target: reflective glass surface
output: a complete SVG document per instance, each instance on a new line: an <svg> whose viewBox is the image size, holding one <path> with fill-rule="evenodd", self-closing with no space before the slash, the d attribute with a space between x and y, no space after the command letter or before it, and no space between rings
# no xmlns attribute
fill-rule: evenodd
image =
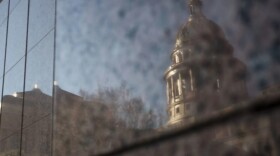
<svg viewBox="0 0 280 156"><path fill-rule="evenodd" d="M39 156L83 156L104 154L111 155L209 156L249 156L253 155L268 156L279 156L280 126L277 121L279 117L280 77L280 39L279 0L256 1L232 0L176 0L141 0L136 1L126 0L109 1L103 0L0 0L0 94L3 89L0 129L0 156ZM7 43L7 54L5 55L5 44ZM10 2L10 10L8 15L8 2ZM7 24L9 29L6 41ZM11 20L7 23L7 17Z"/></svg>
<svg viewBox="0 0 280 156"><path fill-rule="evenodd" d="M9 29L6 60L6 66L4 80L4 88L1 119L1 130L0 128L1 143L4 146L0 146L1 153L15 153L19 152L20 148L20 133L22 117L22 107L23 101L22 97L24 80L24 63L25 47L26 33L27 5L27 1L23 1L23 2L19 4L17 9L10 16Z"/></svg>

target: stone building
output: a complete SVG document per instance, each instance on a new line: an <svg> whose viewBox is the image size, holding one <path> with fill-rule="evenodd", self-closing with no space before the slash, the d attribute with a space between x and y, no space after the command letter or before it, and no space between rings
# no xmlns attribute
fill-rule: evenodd
<svg viewBox="0 0 280 156"><path fill-rule="evenodd" d="M51 145L52 123L52 119L51 115L52 109L52 97L44 93L38 88L34 88L32 91L26 91L23 95L23 92L18 92L13 95L7 95L3 97L3 102L2 106L4 109L2 116L3 117L0 132L0 156L4 156L8 155L10 156L19 155L20 143L20 136L22 132L22 155L37 155L46 156L50 154ZM24 100L24 108L23 107L23 98ZM21 125L23 129L21 133ZM23 113L22 109L25 109Z"/></svg>

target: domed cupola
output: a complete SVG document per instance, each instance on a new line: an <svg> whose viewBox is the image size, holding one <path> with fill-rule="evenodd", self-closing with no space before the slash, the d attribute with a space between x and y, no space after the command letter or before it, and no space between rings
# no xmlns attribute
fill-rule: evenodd
<svg viewBox="0 0 280 156"><path fill-rule="evenodd" d="M232 56L233 50L232 46L227 41L223 32L219 26L212 21L208 19L203 15L202 10L202 2L199 0L190 0L189 3L190 15L188 20L179 30L177 35L175 47L173 52L181 51L183 53L184 57L189 59L193 57L197 57L201 58L208 57L206 58L213 57L219 57Z"/></svg>
<svg viewBox="0 0 280 156"><path fill-rule="evenodd" d="M189 5L190 15L188 21L180 28L178 32L174 49L171 55L172 63L165 74L168 107L169 118L168 125L176 125L179 123L190 122L196 119L196 117L212 110L218 109L220 105L231 102L233 96L236 102L246 98L247 93L244 75L246 75L246 66L242 64L242 62L233 57L233 48L226 39L222 29L215 23L204 16L202 12L202 2L199 0L189 0Z"/></svg>

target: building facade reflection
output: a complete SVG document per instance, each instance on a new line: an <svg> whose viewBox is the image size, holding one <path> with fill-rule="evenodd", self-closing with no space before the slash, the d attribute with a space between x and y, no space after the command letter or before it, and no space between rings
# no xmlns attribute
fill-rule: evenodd
<svg viewBox="0 0 280 156"><path fill-rule="evenodd" d="M227 40L221 28L212 21L206 18L202 12L202 2L199 0L189 0L189 4L190 16L188 20L180 29L177 36L175 46L171 56L172 63L165 73L167 101L168 105L167 110L169 118L166 128L175 128L194 123L200 119L204 119L216 113L222 113L234 108L249 100L248 93L246 86L247 69L245 64L233 56L234 49ZM276 117L274 114L270 116L264 116L257 120L253 117L249 117L238 123L217 128L213 131L208 131L199 135L197 138L190 139L186 141L184 146L188 149L199 149L194 151L190 150L184 152L186 153L193 153L189 155L229 155L233 156L250 155L267 155L274 156L278 155L278 151L276 147L279 145L273 138L279 135L274 131L279 128L273 127L273 123ZM270 94L272 90L279 90L279 87L265 91L264 93ZM210 143L204 140L212 140Z"/></svg>
<svg viewBox="0 0 280 156"><path fill-rule="evenodd" d="M202 12L202 2L199 0L190 0L189 4L190 16L188 20L179 31L177 37L175 47L171 55L172 65L167 70L165 74L165 78L167 85L168 112L169 116L168 125L172 125L194 121L196 117L221 109L224 107L246 100L248 95L246 87L246 75L247 73L245 64L233 56L233 48L227 41L223 32L219 26L204 16Z"/></svg>

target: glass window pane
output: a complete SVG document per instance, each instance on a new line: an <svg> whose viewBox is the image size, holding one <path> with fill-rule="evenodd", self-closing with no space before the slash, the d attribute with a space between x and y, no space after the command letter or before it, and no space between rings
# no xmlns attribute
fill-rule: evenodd
<svg viewBox="0 0 280 156"><path fill-rule="evenodd" d="M0 135L1 141L4 141L0 143L4 146L0 146L1 151L0 155L4 153L9 155L19 150L20 142L20 133L22 117L23 92L24 78L24 68L25 62L24 58L25 50L26 30L27 20L26 22L27 14L27 1L23 0L14 11L10 16L7 53L6 62L4 90L4 94L2 106L2 113Z"/></svg>
<svg viewBox="0 0 280 156"><path fill-rule="evenodd" d="M1 95L0 100L2 99L2 92L3 78L4 62L5 52L6 36L6 26L7 22L5 21L3 24L3 26L0 26L0 91L1 89L0 94ZM1 109L1 102L0 104L0 111Z"/></svg>
<svg viewBox="0 0 280 156"><path fill-rule="evenodd" d="M55 0L31 0L30 8L31 6L30 13L30 18L29 29L30 27L29 36L29 50L33 47L43 38L53 30L54 26L54 4Z"/></svg>
<svg viewBox="0 0 280 156"><path fill-rule="evenodd" d="M5 27L4 21L5 23L7 15L8 4L8 0L5 0L1 2L0 7L0 27L3 27L1 26Z"/></svg>
<svg viewBox="0 0 280 156"><path fill-rule="evenodd" d="M22 0L21 2L10 16L9 30L8 45L8 50L6 66L6 71L8 71L20 60L22 60L25 54L25 50L26 42L25 43L26 37L27 15L27 0Z"/></svg>
<svg viewBox="0 0 280 156"><path fill-rule="evenodd" d="M16 9L20 4L21 3L26 3L23 1L27 1L25 0L10 0L11 5L10 3L11 6L10 13L12 13L15 9L16 11ZM7 1L8 0L6 0L6 1Z"/></svg>
<svg viewBox="0 0 280 156"><path fill-rule="evenodd" d="M174 136L168 140L121 155L172 155L176 156L219 155L269 155L274 156L279 155L279 125L276 121L279 117L278 105L266 111L270 106L269 101L280 96L280 63L279 13L278 0L256 1L232 0L214 0L210 1L200 0L165 0L159 1L143 0L139 1L123 0L112 1L88 0L11 0L7 61L4 68L4 57L7 8L8 0L0 0L0 75L5 72L5 76L0 79L0 86L5 90L2 105L3 111L0 128L0 155L19 155L20 149L23 155L29 156L46 155L62 156L93 155L126 147L135 142L162 136L166 131ZM219 121L229 119L226 115L235 110L243 112L228 123L223 123L213 127L207 127L207 123L214 124L210 119L218 117ZM175 138L178 129L192 126L196 125L194 133ZM27 56L25 57L27 14L27 3L30 2L30 12ZM55 28L55 5L58 1L57 14L57 25ZM201 126L204 130L199 132L199 124L204 121L209 121ZM249 108L250 104L254 105L254 109L244 113ZM255 109L258 104L266 104L260 109ZM178 51L183 57L177 56ZM2 87L2 79L5 83Z"/></svg>
<svg viewBox="0 0 280 156"><path fill-rule="evenodd" d="M279 66L279 57L275 53L279 51L279 38L274 35L279 28L278 24L268 25L260 23L267 23L266 16L276 19L273 15L268 13L264 16L257 8L272 8L273 1L266 5L260 2L244 3L243 2L214 0L213 2L201 1L178 1L166 0L159 2L146 0L140 1L119 0L115 2L107 1L71 0L58 2L57 52L56 57L56 122L57 134L55 138L57 155L63 155L92 154L121 147L145 137L146 132L153 135L152 131L164 128L168 125L185 124L193 122L201 116L207 116L230 107L237 106L242 102L257 98L267 87L279 84ZM166 81L162 79L166 72L173 76L169 92L165 97ZM180 51L184 59L172 57L172 52ZM249 25L243 24L242 19L254 23ZM168 115L166 110L173 111L173 117ZM264 38L270 38L273 43L269 43ZM67 133L63 133L62 129L68 129ZM247 73L254 76L246 77ZM262 21L257 17L262 15ZM142 135L135 135L138 131ZM274 47L268 50L269 45ZM74 117L67 122L69 118Z"/></svg>
<svg viewBox="0 0 280 156"><path fill-rule="evenodd" d="M17 132L12 135L8 137L4 138L1 139L0 146L0 154L3 155L7 155L18 156L19 154L20 145L18 143L20 139L19 140L20 136L20 132Z"/></svg>
<svg viewBox="0 0 280 156"><path fill-rule="evenodd" d="M53 82L53 71L54 49L54 0L31 0L30 9L29 37L28 48L28 55L27 57L25 97L24 103L25 107L24 113L23 132L23 145L24 155L28 156L31 155L51 155L52 127L52 104Z"/></svg>
<svg viewBox="0 0 280 156"><path fill-rule="evenodd" d="M53 77L53 56L54 32L52 31L49 35L40 42L33 50L28 53L27 61L27 65L25 97L24 123L23 142L23 149L26 151L24 155L50 155L51 146L52 126L52 99Z"/></svg>

